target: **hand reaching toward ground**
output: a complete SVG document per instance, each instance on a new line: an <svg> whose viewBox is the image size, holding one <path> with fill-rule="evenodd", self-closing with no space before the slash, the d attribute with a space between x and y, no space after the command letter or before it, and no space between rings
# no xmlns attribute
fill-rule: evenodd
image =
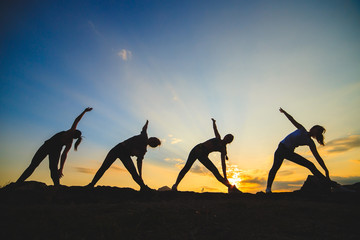
<svg viewBox="0 0 360 240"><path fill-rule="evenodd" d="M59 169L58 171L59 179L63 177L64 176L62 172L63 171Z"/></svg>

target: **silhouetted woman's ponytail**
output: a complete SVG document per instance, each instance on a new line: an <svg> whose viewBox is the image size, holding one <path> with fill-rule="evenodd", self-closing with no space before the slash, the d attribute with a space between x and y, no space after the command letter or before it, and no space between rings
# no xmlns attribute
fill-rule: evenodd
<svg viewBox="0 0 360 240"><path fill-rule="evenodd" d="M82 136L80 135L82 135L81 131L77 130L75 130L73 138L75 139L76 138L77 140L74 145L74 150L77 151L77 149L82 140Z"/></svg>
<svg viewBox="0 0 360 240"><path fill-rule="evenodd" d="M316 125L311 128L313 129L317 129L317 134L315 136L316 139L319 144L324 145L324 135L323 135L325 132L326 131L325 128L319 125Z"/></svg>

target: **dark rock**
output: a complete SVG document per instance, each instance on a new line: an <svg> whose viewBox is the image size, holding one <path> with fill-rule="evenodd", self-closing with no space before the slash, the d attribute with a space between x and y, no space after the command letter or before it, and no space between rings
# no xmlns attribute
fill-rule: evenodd
<svg viewBox="0 0 360 240"><path fill-rule="evenodd" d="M313 193L330 193L331 191L330 185L323 181L322 181L317 177L309 174L306 180L300 190L300 191L304 192Z"/></svg>
<svg viewBox="0 0 360 240"><path fill-rule="evenodd" d="M171 191L171 188L167 186L164 186L160 188L159 187L158 191Z"/></svg>

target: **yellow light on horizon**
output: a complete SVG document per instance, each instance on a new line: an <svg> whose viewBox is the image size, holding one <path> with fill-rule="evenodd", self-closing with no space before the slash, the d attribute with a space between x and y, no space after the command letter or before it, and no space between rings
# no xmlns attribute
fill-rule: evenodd
<svg viewBox="0 0 360 240"><path fill-rule="evenodd" d="M227 170L226 170L229 182L233 185L235 185L238 189L240 186L240 184L242 180L241 177L241 171L238 167L237 165L229 165L228 167L227 165Z"/></svg>

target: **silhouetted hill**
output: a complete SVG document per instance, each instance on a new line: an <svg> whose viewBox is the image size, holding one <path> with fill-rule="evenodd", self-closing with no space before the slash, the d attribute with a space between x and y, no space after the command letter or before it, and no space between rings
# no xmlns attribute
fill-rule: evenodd
<svg viewBox="0 0 360 240"><path fill-rule="evenodd" d="M341 191L329 192L328 189L324 190L319 182L313 176L309 175L302 188L293 192L287 192L268 194L261 192L256 194L244 193L238 193L232 194L208 192L203 193L189 192L174 192L169 190L166 186L159 189L159 191L142 192L129 188L124 188L104 186L98 186L93 188L89 188L81 186L66 186L62 185L58 187L48 186L45 183L33 181L29 181L19 184L12 183L0 189L0 201L4 203L25 203L29 204L34 203L75 203L79 204L90 203L115 203L125 201L155 201L159 200L166 201L172 200L201 199L216 200L225 199L267 199L271 198L278 199L287 199L291 198L298 199L323 199L327 201L334 199L348 201L359 198L360 192L360 183L356 183L352 185L345 185L346 189L352 190L354 192Z"/></svg>
<svg viewBox="0 0 360 240"><path fill-rule="evenodd" d="M141 192L128 188L124 188L100 186L93 188L88 188L77 186L66 186L54 187L38 182L26 182L20 185L11 184L0 189L0 208L1 214L0 239L160 239L277 239L358 239L360 232L357 219L360 213L360 192L309 193L301 191L267 194L262 193L254 194L245 193L241 194L207 193L161 191ZM359 191L360 182L350 186Z"/></svg>

